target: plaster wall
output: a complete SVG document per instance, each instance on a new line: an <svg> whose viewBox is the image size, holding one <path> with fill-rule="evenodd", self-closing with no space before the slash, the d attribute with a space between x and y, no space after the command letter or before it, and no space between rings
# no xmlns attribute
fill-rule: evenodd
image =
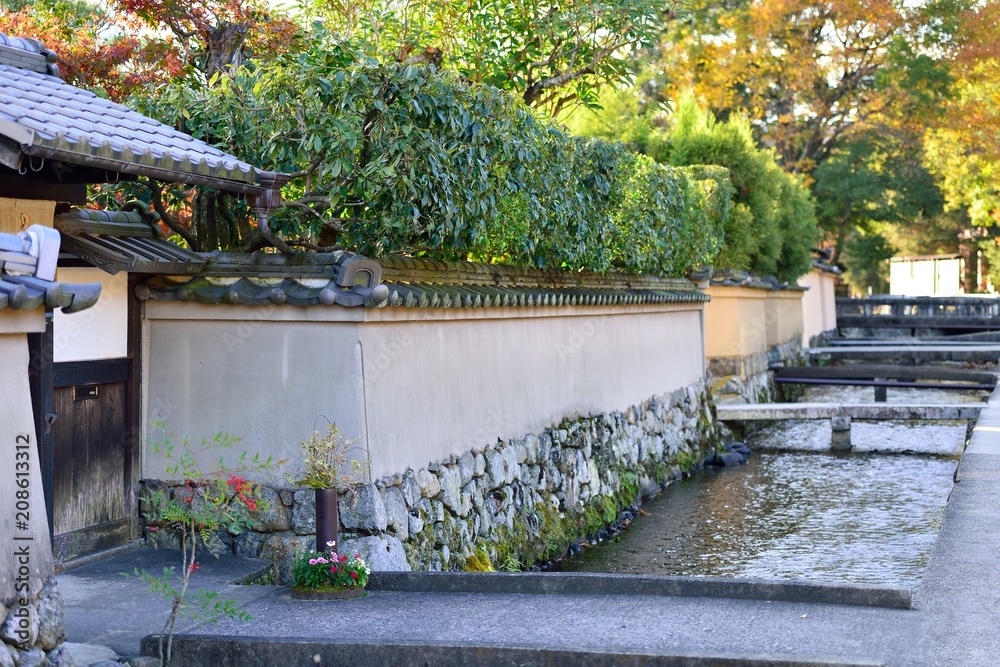
<svg viewBox="0 0 1000 667"><path fill-rule="evenodd" d="M3 389L3 399L0 403L0 511L0 535L4 535L4 547L0 555L0 600L33 598L40 592L44 583L53 573L53 565L31 402L28 378L29 355L26 336L22 333L0 334L0 385ZM0 322L8 320L10 312L0 310ZM43 322L42 311L35 311L33 319ZM27 480L28 487L23 489L21 480ZM19 587L26 584L27 590Z"/></svg>
<svg viewBox="0 0 1000 667"><path fill-rule="evenodd" d="M48 227L52 227L54 222L55 201L19 199L0 197L0 233L16 234L26 230L31 224L38 224Z"/></svg>
<svg viewBox="0 0 1000 667"><path fill-rule="evenodd" d="M74 284L100 282L102 286L100 298L93 307L77 313L67 314L58 309L54 313L53 330L54 362L65 362L119 358L127 356L128 306L128 275L125 271L112 276L100 269L84 267L59 267L56 279L65 283Z"/></svg>
<svg viewBox="0 0 1000 667"><path fill-rule="evenodd" d="M597 315L585 308L502 309L478 311L490 319L441 319L442 314L462 311L378 311L359 329L364 357L367 440L372 453L372 472L376 476L426 465L427 461L439 460L496 442L539 432L567 418L625 409L652 397L698 382L704 375L701 307L627 307ZM394 319L403 312L411 316L406 319Z"/></svg>
<svg viewBox="0 0 1000 667"><path fill-rule="evenodd" d="M143 380L144 423L165 419L172 430L208 437L220 431L243 436L241 447L289 460L284 469L293 473L299 469L298 445L316 428L325 429L324 415L371 454L371 479L494 443L538 432L571 416L623 410L649 398L699 382L704 375L703 320L701 305L660 305L518 309L376 309L214 306L145 302ZM165 462L147 448L142 477L163 478Z"/></svg>
<svg viewBox="0 0 1000 667"><path fill-rule="evenodd" d="M766 353L768 346L767 301L769 290L729 286L713 285L706 291L711 297L711 301L705 305L706 355L709 359L745 357Z"/></svg>
<svg viewBox="0 0 1000 667"><path fill-rule="evenodd" d="M219 433L243 438L227 457L232 464L241 451L271 455L275 461L288 459L288 464L272 474L261 476L269 481L282 482L285 473L297 474L300 442L307 440L314 429L326 432L326 418L335 423L348 438L363 434L364 405L361 378L361 353L356 324L348 322L264 321L262 311L248 307L217 307L186 304L182 310L206 319L176 319L153 308L147 308L143 336L143 413L148 439L153 422L164 421L167 430L176 434L171 440L176 446L187 431L194 445ZM143 478L166 478L167 460L153 452L147 441L142 468ZM212 452L201 461L207 469L221 452Z"/></svg>
<svg viewBox="0 0 1000 667"><path fill-rule="evenodd" d="M833 274L814 268L807 274L799 278L798 284L809 289L804 293L802 302L803 318L803 345L808 345L810 340L817 335L836 328L836 315L835 294L834 290L835 278Z"/></svg>
<svg viewBox="0 0 1000 667"><path fill-rule="evenodd" d="M767 292L765 312L766 342L768 348L783 344L794 340L801 341L803 330L803 290L776 290Z"/></svg>

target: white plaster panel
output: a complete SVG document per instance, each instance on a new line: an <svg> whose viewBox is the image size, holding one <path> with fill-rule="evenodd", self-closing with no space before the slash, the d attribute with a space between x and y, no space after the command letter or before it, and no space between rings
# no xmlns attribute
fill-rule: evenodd
<svg viewBox="0 0 1000 667"><path fill-rule="evenodd" d="M115 275L110 275L100 269L87 267L59 267L57 274L57 281L72 284L100 282L102 286L100 298L93 307L77 313L67 314L57 309L54 313L53 330L54 362L65 362L118 358L127 356L128 308L128 274L122 271Z"/></svg>
<svg viewBox="0 0 1000 667"><path fill-rule="evenodd" d="M804 293L802 302L803 316L803 345L806 346L812 337L836 327L835 282L834 275L817 269L813 270L798 279L798 285L810 288Z"/></svg>
<svg viewBox="0 0 1000 667"><path fill-rule="evenodd" d="M53 565L31 402L28 378L28 349L25 334L0 335L0 386L3 392L0 402L0 513L0 533L3 537L4 548L0 554L0 599L8 600L26 593L18 588L21 565L26 565L28 573L28 594L35 595L41 588L45 579L53 573ZM27 516L18 514L18 501L27 503ZM25 489L18 486L18 479L28 479L27 498L23 498ZM18 450L29 455L28 461L17 457ZM28 477L18 477L17 472L28 472ZM17 522L26 519L27 530ZM6 317L6 311L0 311L0 321ZM18 445L28 445L27 449L18 449Z"/></svg>
<svg viewBox="0 0 1000 667"><path fill-rule="evenodd" d="M326 431L325 417L335 422L347 438L363 436L363 406L357 326L351 323L266 322L260 309L216 306L214 310L232 317L238 310L247 320L195 320L149 319L144 323L143 402L145 424L163 420L177 435L189 431L194 442L221 432L244 438L234 451L258 452L289 461L279 472L258 478L262 481L283 481L286 472L293 475L301 470L300 444L315 430ZM164 478L166 461L146 446L143 477Z"/></svg>
<svg viewBox="0 0 1000 667"><path fill-rule="evenodd" d="M368 438L374 476L425 466L430 462L502 439L537 433L567 417L619 410L700 380L705 372L701 307L597 316L529 317L483 320L368 322L361 325L360 338L364 356Z"/></svg>

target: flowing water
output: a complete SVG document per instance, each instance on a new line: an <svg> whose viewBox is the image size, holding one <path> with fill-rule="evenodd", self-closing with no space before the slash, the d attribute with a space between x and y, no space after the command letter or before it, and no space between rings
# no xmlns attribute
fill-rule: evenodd
<svg viewBox="0 0 1000 667"><path fill-rule="evenodd" d="M940 525L966 435L966 422L855 422L851 429L855 452L841 456L829 453L829 424L826 420L781 422L755 433L747 442L755 452L746 466L704 470L667 488L660 496L642 506L643 512L614 542L589 548L563 564L563 571L767 578L790 578L917 587ZM955 402L956 396L928 398L924 393L920 402ZM806 401L824 400L815 391ZM835 400L846 400L838 391Z"/></svg>

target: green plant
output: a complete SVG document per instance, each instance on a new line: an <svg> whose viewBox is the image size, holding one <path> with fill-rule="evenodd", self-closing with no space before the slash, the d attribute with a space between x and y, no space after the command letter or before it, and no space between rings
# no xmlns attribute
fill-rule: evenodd
<svg viewBox="0 0 1000 667"><path fill-rule="evenodd" d="M300 552L295 558L292 569L293 587L313 591L328 591L347 588L364 588L367 584L370 573L370 566L358 555L338 555L334 549L335 543L328 543L329 551L319 552L312 550Z"/></svg>
<svg viewBox="0 0 1000 667"><path fill-rule="evenodd" d="M465 571L470 572L494 572L495 570L489 556L484 549L480 548L466 559Z"/></svg>
<svg viewBox="0 0 1000 667"><path fill-rule="evenodd" d="M407 255L436 260L475 260L571 270L645 272L682 277L690 267L711 262L722 240L715 212L727 194L695 172L660 164L615 142L572 136L552 120L535 113L509 92L460 79L452 72L398 62L380 63L364 57L362 45L316 27L303 37L303 51L253 67L236 68L213 85L181 79L133 101L144 112L229 150L253 164L298 176L283 189L284 201L269 222L293 246L328 249L339 246L372 256ZM131 183L128 198L152 199L174 212L189 205L185 189L138 191ZM198 249L245 247L252 233L209 242L184 229ZM242 222L250 211L233 203L228 213Z"/></svg>
<svg viewBox="0 0 1000 667"><path fill-rule="evenodd" d="M162 575L155 575L138 568L123 576L136 576L146 583L151 591L171 603L170 613L161 630L159 644L161 666L171 663L173 633L178 617L214 622L221 618L245 620L251 618L235 601L218 599L218 593L201 589L191 595L189 587L191 577L200 567L197 558L200 544L217 557L224 547L217 535L220 530L236 535L254 525L253 512L266 510L269 504L260 498L260 486L246 481L240 473L269 470L280 464L256 454L252 457L242 451L235 466L228 466L221 455L211 471L203 471L187 434L183 438L180 450L170 443L173 433L168 433L163 422L154 422L153 429L161 435L151 440L152 450L172 463L164 470L184 482L170 494L160 490L149 493L144 499L147 520L154 525L148 529L158 538L162 532L174 532L179 538L181 549L180 583L175 583L175 567L164 568ZM230 449L241 439L219 433L213 439L201 439L201 451Z"/></svg>
<svg viewBox="0 0 1000 667"><path fill-rule="evenodd" d="M325 436L316 430L309 440L302 443L304 473L298 480L292 476L287 477L289 481L295 484L315 489L333 489L355 483L367 467L362 463L349 457L348 453L357 440L345 440L336 425L331 423Z"/></svg>

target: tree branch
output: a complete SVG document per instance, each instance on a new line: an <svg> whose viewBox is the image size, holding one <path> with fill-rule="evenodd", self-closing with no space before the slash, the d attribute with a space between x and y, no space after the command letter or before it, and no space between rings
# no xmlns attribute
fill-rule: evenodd
<svg viewBox="0 0 1000 667"><path fill-rule="evenodd" d="M147 184L151 194L151 199L154 209L160 216L162 221L173 231L179 235L185 240L192 251L198 252L200 249L200 245L196 236L182 226L178 220L168 212L162 200L162 192L164 185L151 179Z"/></svg>

